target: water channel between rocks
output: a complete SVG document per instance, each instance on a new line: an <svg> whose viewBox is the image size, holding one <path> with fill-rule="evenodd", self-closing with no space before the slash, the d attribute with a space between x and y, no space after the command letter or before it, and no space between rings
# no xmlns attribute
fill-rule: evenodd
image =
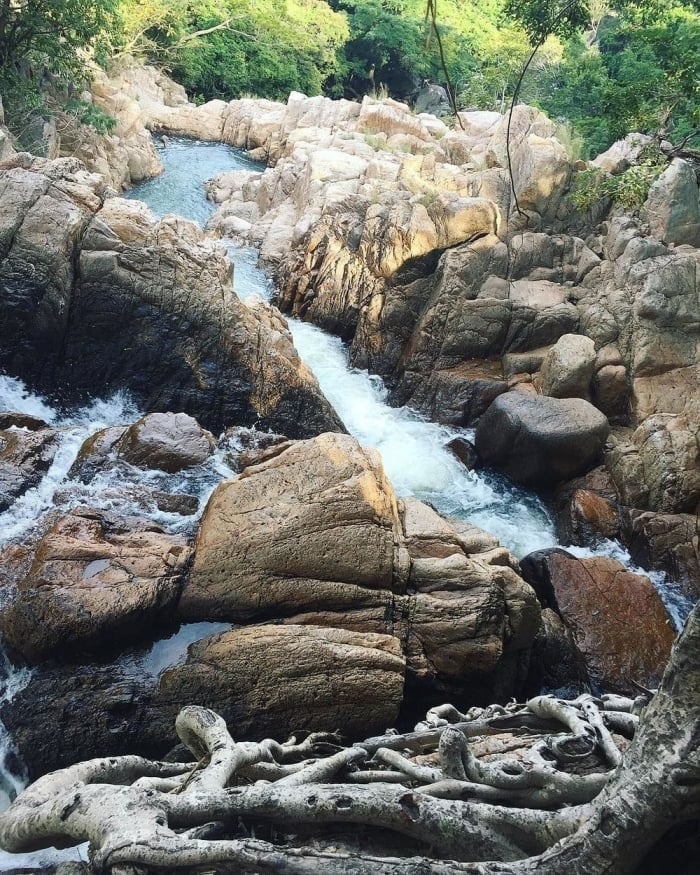
<svg viewBox="0 0 700 875"><path fill-rule="evenodd" d="M386 391L380 378L350 367L343 342L312 325L289 318L289 326L300 357L314 373L322 389L348 429L363 445L376 448L398 496L413 495L432 504L442 513L468 520L493 534L518 556L556 544L553 521L543 503L534 495L516 487L494 474L467 471L446 447L448 440L466 431L433 424L407 408L391 408L386 402ZM67 480L69 470L83 441L100 428L134 422L141 414L124 394L101 400L70 414L61 413L26 391L19 381L0 375L0 408L35 414L62 431L60 449L42 482L15 502L0 518L0 547L25 536L50 507L67 508L76 504L88 504L109 510L145 513L169 531L192 531L216 482L234 474L221 450L204 467L175 475L134 469L131 481L127 472L101 474L87 486ZM127 196L145 201L157 217L173 212L204 225L214 208L205 197L204 181L227 170L258 168L241 153L224 145L172 138L166 146L158 145L166 172L132 190ZM124 671L152 676L184 659L188 643L226 627L222 624L192 624L149 647L122 657ZM257 265L257 250L229 243L229 254L235 266L235 292L243 299L255 295L269 301L275 291L269 276ZM166 513L139 503L139 487L147 478L156 489L193 494L199 498L199 513L190 518ZM22 784L4 728L0 723L0 809L3 793L13 795ZM13 669L0 650L0 699L7 700L27 683L30 672ZM660 575L652 575L676 623L680 622L685 605L678 607ZM577 556L605 553L630 564L620 545L607 543L594 550L573 549ZM22 856L0 854L0 871L27 863ZM40 864L32 854L31 864Z"/></svg>

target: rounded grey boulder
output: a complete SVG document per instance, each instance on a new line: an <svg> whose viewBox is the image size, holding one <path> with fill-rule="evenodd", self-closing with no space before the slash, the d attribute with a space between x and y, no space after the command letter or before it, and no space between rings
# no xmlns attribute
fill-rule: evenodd
<svg viewBox="0 0 700 875"><path fill-rule="evenodd" d="M590 403L580 398L559 399L545 396L536 396L514 391L500 396L493 402L481 419L476 431L475 446L483 462L498 468L520 483L530 486L547 486L580 475L594 465L602 450L609 431L608 419Z"/></svg>

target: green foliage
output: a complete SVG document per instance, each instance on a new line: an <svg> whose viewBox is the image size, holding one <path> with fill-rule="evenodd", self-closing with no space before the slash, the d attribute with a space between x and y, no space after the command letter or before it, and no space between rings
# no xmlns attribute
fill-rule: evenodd
<svg viewBox="0 0 700 875"><path fill-rule="evenodd" d="M208 99L214 97L234 98L246 92L284 100L292 89L311 94L320 94L328 78L336 73L340 64L339 51L349 37L345 16L334 13L324 0L289 0L282 6L273 0L197 0L119 0L122 29L120 51L164 62L188 90Z"/></svg>
<svg viewBox="0 0 700 875"><path fill-rule="evenodd" d="M667 165L667 158L655 146L647 146L640 151L639 163L632 166L620 174L612 175L596 169L583 170L575 175L570 196L572 204L577 210L588 211L601 201L609 198L628 212L638 212L646 200L651 185Z"/></svg>
<svg viewBox="0 0 700 875"><path fill-rule="evenodd" d="M0 67L3 77L18 72L19 66L43 65L48 66L54 75L74 76L80 73L83 63L79 55L80 51L87 51L113 26L116 0L0 0Z"/></svg>
<svg viewBox="0 0 700 875"><path fill-rule="evenodd" d="M557 36L565 40L587 26L591 18L587 0L561 0L553 3L549 0L505 0L504 13L522 26L533 46L540 46L550 36Z"/></svg>
<svg viewBox="0 0 700 875"><path fill-rule="evenodd" d="M99 134L108 134L112 133L116 126L116 120L110 115L103 110L93 104L80 99L72 98L66 102L65 107L66 112L74 117L82 124L90 126Z"/></svg>
<svg viewBox="0 0 700 875"><path fill-rule="evenodd" d="M523 98L538 105L553 118L565 118L572 122L585 141L585 153L596 154L631 131L661 135L679 141L687 137L700 143L700 19L697 1L666 4L653 0L620 0L611 6L600 0L594 8L586 38L577 33L567 40L560 63L542 66L524 87ZM520 7L520 19L542 8L538 0ZM516 16L515 3L506 6ZM535 32L528 29L532 40Z"/></svg>

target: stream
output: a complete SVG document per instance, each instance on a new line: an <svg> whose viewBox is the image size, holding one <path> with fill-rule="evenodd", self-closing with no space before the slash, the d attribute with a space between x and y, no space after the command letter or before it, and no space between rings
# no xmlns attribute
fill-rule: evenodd
<svg viewBox="0 0 700 875"><path fill-rule="evenodd" d="M495 473L468 471L445 446L454 436L472 436L469 431L436 425L408 408L390 408L382 379L351 367L344 343L309 323L287 319L297 349L349 430L363 445L378 449L389 478L399 496L416 496L445 514L470 521L498 537L518 557L556 544L554 525L548 510L537 496L517 487ZM0 409L20 411L39 416L60 432L60 446L53 463L39 485L25 493L0 518L0 548L27 536L51 507L66 508L80 504L148 516L168 531L192 533L215 484L234 474L224 446L203 467L175 474L122 467L117 471L98 474L88 486L68 478L68 472L84 439L102 427L132 423L143 414L124 392L76 410L61 412L27 390L20 381L0 374ZM166 172L134 188L126 197L144 200L157 216L175 212L204 225L214 207L205 198L204 181L230 169L262 169L239 152L224 145L172 138L165 144L155 141ZM123 666L134 673L156 676L165 668L184 660L188 643L227 626L223 624L190 624L149 647L124 654ZM269 301L275 291L271 279L258 264L257 250L228 243L229 256L235 265L234 285L239 298L258 296ZM24 776L4 727L0 723L0 811L24 784ZM187 493L198 498L198 512L189 517L163 512L145 502L140 488L145 483L163 491ZM30 671L13 667L0 649L0 701L7 701L29 681ZM0 869L80 857L83 849L32 855L7 855L0 852ZM680 625L689 608L660 574L651 574L676 625ZM610 554L630 566L629 555L617 544L605 542L592 549L572 548L577 555Z"/></svg>

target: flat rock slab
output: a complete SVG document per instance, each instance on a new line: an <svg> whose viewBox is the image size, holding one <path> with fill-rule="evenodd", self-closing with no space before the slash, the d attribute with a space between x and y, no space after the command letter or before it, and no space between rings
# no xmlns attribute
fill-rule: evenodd
<svg viewBox="0 0 700 875"><path fill-rule="evenodd" d="M17 596L0 617L0 628L10 646L32 662L54 655L63 656L78 649L94 649L132 639L171 615L182 584L182 577L191 551L184 537L165 534L155 526L140 525L96 511L82 510L73 512L57 521L39 543L30 569L19 583Z"/></svg>

